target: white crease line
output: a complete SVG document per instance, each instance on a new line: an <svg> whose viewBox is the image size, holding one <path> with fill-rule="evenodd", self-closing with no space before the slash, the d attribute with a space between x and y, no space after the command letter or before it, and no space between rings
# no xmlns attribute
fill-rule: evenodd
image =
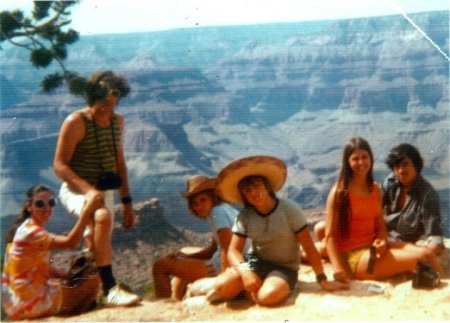
<svg viewBox="0 0 450 323"><path fill-rule="evenodd" d="M433 40L409 17L407 15L402 9L401 7L397 5L394 1L390 0L384 0L387 2L402 15L405 19L423 35L450 63L450 58Z"/></svg>

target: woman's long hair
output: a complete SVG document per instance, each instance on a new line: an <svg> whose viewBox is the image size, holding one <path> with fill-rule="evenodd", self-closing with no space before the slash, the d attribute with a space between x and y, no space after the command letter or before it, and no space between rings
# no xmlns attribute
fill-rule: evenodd
<svg viewBox="0 0 450 323"><path fill-rule="evenodd" d="M371 163L369 171L366 178L366 182L370 191L374 180L373 175L373 154L369 143L364 139L360 137L353 138L345 145L342 158L341 166L335 198L335 203L334 207L338 214L337 221L339 232L344 239L348 239L348 223L351 212L348 193L349 184L352 178L353 174L349 161L350 156L355 150L360 149L368 152Z"/></svg>
<svg viewBox="0 0 450 323"><path fill-rule="evenodd" d="M38 193L44 191L54 193L51 189L46 186L38 184L31 187L26 191L25 198L21 211L19 213L18 217L8 230L6 234L6 244L11 243L13 240L16 232L19 226L27 219L32 215L27 208L30 203L32 203L33 197Z"/></svg>

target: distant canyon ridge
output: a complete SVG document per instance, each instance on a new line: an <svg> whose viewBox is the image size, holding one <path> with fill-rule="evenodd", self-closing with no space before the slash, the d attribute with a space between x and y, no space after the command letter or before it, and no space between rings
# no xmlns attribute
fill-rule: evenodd
<svg viewBox="0 0 450 323"><path fill-rule="evenodd" d="M131 94L120 103L118 111L125 116L127 128L124 141L133 198L141 202L156 197L163 203L166 218L174 225L203 230L204 226L192 221L187 214L185 203L179 196L188 177L197 173L214 175L231 160L254 154L274 155L288 164L288 180L280 195L297 201L305 208L323 208L327 194L337 176L343 146L352 136L362 136L370 142L375 154L375 178L380 182L389 173L384 163L389 148L402 142L410 142L419 148L425 159L424 174L440 192L444 217L449 219L449 62L438 48L449 54L449 11L441 11L410 15L422 33L401 16L392 16L345 20L247 26L195 28L123 35L84 36L69 49L68 68L80 71L87 76L100 69L111 69L126 76L132 88ZM63 89L51 94L41 94L38 84L46 71L31 69L25 52L18 48L5 46L0 53L2 67L0 71L1 87L0 133L1 137L1 201L3 216L17 214L25 189L34 183L43 182L57 190L60 183L53 173L52 163L56 141L61 123L70 112L83 107L83 99L68 95ZM53 221L64 221L65 216L57 216Z"/></svg>

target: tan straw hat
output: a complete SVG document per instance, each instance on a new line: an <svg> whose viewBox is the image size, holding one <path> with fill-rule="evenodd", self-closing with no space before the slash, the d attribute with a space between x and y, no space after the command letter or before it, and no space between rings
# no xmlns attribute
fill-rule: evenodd
<svg viewBox="0 0 450 323"><path fill-rule="evenodd" d="M182 197L187 198L206 190L215 189L216 179L214 178L210 178L206 176L202 175L195 175L193 176L187 180L187 188L186 192L182 194Z"/></svg>
<svg viewBox="0 0 450 323"><path fill-rule="evenodd" d="M232 162L223 168L217 177L216 186L216 192L220 198L227 202L235 204L243 204L240 193L238 189L238 183L244 178L248 176L261 176L267 178L274 192L279 191L285 183L287 176L287 168L284 162L274 157L268 156L250 156Z"/></svg>

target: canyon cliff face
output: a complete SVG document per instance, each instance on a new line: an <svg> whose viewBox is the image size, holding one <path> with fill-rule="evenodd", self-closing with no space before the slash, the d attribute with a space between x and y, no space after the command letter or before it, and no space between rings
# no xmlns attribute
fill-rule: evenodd
<svg viewBox="0 0 450 323"><path fill-rule="evenodd" d="M275 155L288 164L288 181L280 195L298 201L305 208L321 208L339 169L342 147L353 136L363 136L371 143L375 156L375 177L380 182L388 171L383 161L391 147L404 141L418 146L424 156L426 165L424 173L440 192L444 217L448 218L449 172L449 62L439 49L449 52L449 13L445 11L411 15L426 37L401 16L307 23L185 29L151 33L84 37L71 48L68 66L88 75L101 68L109 68L126 75L132 87L130 95L121 102L117 110L125 116L127 125L124 143L130 176L132 194L136 201L144 201L151 197L158 197L165 206L165 215L172 224L190 227L205 228L192 222L178 193L184 189L187 177L200 172L213 176L231 160L254 154ZM42 71L31 70L23 53L16 48L8 48L2 53L1 90L1 198L4 214L16 214L25 188L35 182L44 182L57 189L59 182L52 170L53 155L60 124L70 112L85 105L81 99L69 96L62 90L45 96L37 90ZM66 216L60 216L54 221L62 221Z"/></svg>

